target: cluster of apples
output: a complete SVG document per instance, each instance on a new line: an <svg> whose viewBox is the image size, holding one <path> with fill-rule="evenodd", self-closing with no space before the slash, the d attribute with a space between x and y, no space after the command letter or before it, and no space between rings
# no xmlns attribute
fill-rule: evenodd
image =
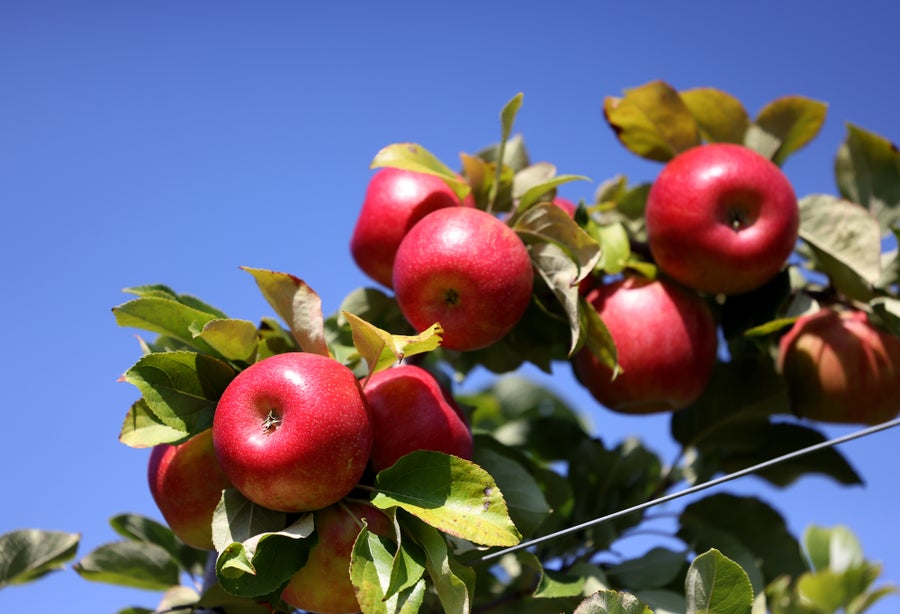
<svg viewBox="0 0 900 614"><path fill-rule="evenodd" d="M241 371L226 388L218 402L212 427L178 445L158 445L152 450L147 471L151 493L168 525L183 542L200 549L213 549L212 517L225 489L234 488L254 504L279 512L313 514L318 538L304 566L295 573L280 596L285 603L310 612L356 612L359 608L349 576L351 552L363 518L374 533L392 535L390 520L362 497L351 496L356 488L409 452L423 448L471 459L473 443L467 420L449 392L423 367L406 364L378 371L361 382L350 368L330 357L306 352L288 352L267 357Z"/></svg>

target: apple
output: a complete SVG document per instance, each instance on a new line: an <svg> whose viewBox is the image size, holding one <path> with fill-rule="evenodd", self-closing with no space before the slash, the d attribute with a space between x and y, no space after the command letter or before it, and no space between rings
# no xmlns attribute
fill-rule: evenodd
<svg viewBox="0 0 900 614"><path fill-rule="evenodd" d="M473 438L466 420L452 396L446 392L432 374L424 368L409 364L401 364L372 374L364 385L364 393L372 412L375 434L370 460L371 467L375 473L391 466L403 455L421 449L443 452L471 460L473 449Z"/></svg>
<svg viewBox="0 0 900 614"><path fill-rule="evenodd" d="M428 213L441 208L464 205L475 206L471 193L464 204L445 181L434 175L387 167L377 171L370 180L350 241L351 254L360 269L376 282L391 289L394 257L401 240L413 225Z"/></svg>
<svg viewBox="0 0 900 614"><path fill-rule="evenodd" d="M706 387L716 360L717 352L717 327L710 307L699 295L670 281L633 276L598 285L585 297L605 323L616 347L621 371L614 379L612 370L606 366L587 348L580 349L572 359L574 372L579 382L603 405L613 411L630 414L645 414L679 410L693 403Z"/></svg>
<svg viewBox="0 0 900 614"><path fill-rule="evenodd" d="M442 325L444 333L442 345L447 349L464 351L480 349L495 343L508 333L521 318L529 304L533 287L533 273L529 253L523 242L509 226L494 216L482 210L465 207L438 209L424 217L407 233L397 250L393 273L395 297L402 313L415 329L424 330L436 322Z"/></svg>
<svg viewBox="0 0 900 614"><path fill-rule="evenodd" d="M213 421L212 434L217 458L234 487L250 500L264 507L279 511L300 512L321 509L338 501L353 489L366 468L373 440L373 425L370 412L357 379L349 368L329 357L305 352L288 352L267 357L242 371L229 383L218 402Z"/></svg>
<svg viewBox="0 0 900 614"><path fill-rule="evenodd" d="M791 328L779 341L778 368L785 378L792 409L799 416L825 422L875 424L892 419L900 413L900 339L874 326L864 311L824 309L798 318Z"/></svg>
<svg viewBox="0 0 900 614"><path fill-rule="evenodd" d="M647 198L645 214L648 243L652 257L662 270L680 283L706 293L730 295L744 293L759 287L779 273L795 246L799 228L799 209L794 189L784 173L771 161L747 147L734 144L714 143L694 147L681 153L667 163L652 185Z"/></svg>
<svg viewBox="0 0 900 614"><path fill-rule="evenodd" d="M556 196L551 202L556 205L565 211L569 216L574 218L577 209L577 205L570 200L563 197Z"/></svg>
<svg viewBox="0 0 900 614"><path fill-rule="evenodd" d="M151 451L148 464L148 482L152 497L169 527L178 538L189 546L204 550L213 550L211 527L213 514L221 498L223 490L230 488L231 484L217 460L213 446L211 429L206 429L182 443L156 445Z"/></svg>
<svg viewBox="0 0 900 614"><path fill-rule="evenodd" d="M393 526L387 516L370 504L348 500L313 513L317 542L310 550L306 564L293 575L280 595L284 602L293 607L304 611L331 614L360 612L360 609L350 577L350 568L353 546L361 530L363 519L371 532L384 536L393 536Z"/></svg>

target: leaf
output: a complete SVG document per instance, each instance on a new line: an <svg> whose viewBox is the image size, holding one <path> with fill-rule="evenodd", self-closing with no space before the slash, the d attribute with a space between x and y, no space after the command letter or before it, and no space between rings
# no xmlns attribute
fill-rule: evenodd
<svg viewBox="0 0 900 614"><path fill-rule="evenodd" d="M652 610L635 596L628 593L611 590L602 590L593 594L585 600L574 610L574 614L653 614Z"/></svg>
<svg viewBox="0 0 900 614"><path fill-rule="evenodd" d="M597 264L598 268L602 269L606 274L614 275L622 272L628 264L632 256L629 237L624 224L616 222L598 225L592 224L592 233L600 247L601 257Z"/></svg>
<svg viewBox="0 0 900 614"><path fill-rule="evenodd" d="M288 326L302 351L331 357L325 338L324 323L320 297L302 280L290 274L248 267L240 267L252 275L266 300L279 316Z"/></svg>
<svg viewBox="0 0 900 614"><path fill-rule="evenodd" d="M155 296L144 296L114 307L112 311L119 326L137 328L173 338L203 352L216 355L216 351L203 340L195 336L194 332L218 317L218 316L167 298Z"/></svg>
<svg viewBox="0 0 900 614"><path fill-rule="evenodd" d="M521 197L517 206L515 214L516 216L520 215L538 203L540 198L560 185L574 181L584 180L589 181L588 177L577 175L560 175L541 183L531 186Z"/></svg>
<svg viewBox="0 0 900 614"><path fill-rule="evenodd" d="M280 530L257 534L240 543L234 542L225 547L219 554L216 564L216 577L224 589L234 595L251 598L265 596L279 589L306 561L314 540L306 540L314 531L313 514L304 514L289 526Z"/></svg>
<svg viewBox="0 0 900 614"><path fill-rule="evenodd" d="M824 103L800 96L787 96L775 100L764 107L756 117L755 124L765 132L779 141L779 147L771 158L776 164L781 165L792 154L810 142L819 133L824 123L828 106Z"/></svg>
<svg viewBox="0 0 900 614"><path fill-rule="evenodd" d="M735 97L715 88L704 87L680 91L679 96L694 117L705 140L712 142L743 143L744 135L750 122L749 117L742 103Z"/></svg>
<svg viewBox="0 0 900 614"><path fill-rule="evenodd" d="M860 542L849 528L840 525L831 528L827 528L816 525L809 525L803 533L803 546L811 567L815 571L830 570L836 572L843 572L850 568L864 564L865 560Z"/></svg>
<svg viewBox="0 0 900 614"><path fill-rule="evenodd" d="M584 337L584 346L598 358L602 364L609 368L615 376L620 370L616 346L608 329L596 310L583 296L579 296L579 308L580 324Z"/></svg>
<svg viewBox="0 0 900 614"><path fill-rule="evenodd" d="M267 509L252 502L235 489L225 489L214 512L212 522L212 540L217 551L221 552L229 545L236 542L244 542L257 535L280 531L286 525L286 515L282 512Z"/></svg>
<svg viewBox="0 0 900 614"><path fill-rule="evenodd" d="M422 604L426 587L424 578L425 568L424 563L416 563L414 571L402 562L408 563L420 557L412 557L404 550L398 550L396 554L391 551L391 542L386 538L378 536L364 528L355 542L351 559L350 573L352 582L356 590L356 596L363 612L370 613L415 614ZM404 582L397 582L398 569L403 569ZM424 552L420 556L424 560Z"/></svg>
<svg viewBox="0 0 900 614"><path fill-rule="evenodd" d="M166 549L154 544L134 541L121 541L101 545L83 558L74 566L74 570L82 577L91 581L150 590L163 591L179 583L180 568Z"/></svg>
<svg viewBox="0 0 900 614"><path fill-rule="evenodd" d="M122 380L136 386L141 392L148 409L165 425L173 429L193 435L211 426L213 414L219 397L236 374L228 364L208 355L185 351L153 353L144 356L122 376Z"/></svg>
<svg viewBox="0 0 900 614"><path fill-rule="evenodd" d="M677 552L661 547L654 547L643 555L636 558L627 560L610 567L606 570L607 574L621 586L627 586L631 590L658 588L666 586L682 575L686 565L685 552Z"/></svg>
<svg viewBox="0 0 900 614"><path fill-rule="evenodd" d="M578 273L574 279L566 280L570 285L576 284L591 271L600 259L600 245L586 232L564 211L559 207L550 203L541 203L532 207L516 218L513 228L527 243L544 242L558 245L576 265Z"/></svg>
<svg viewBox="0 0 900 614"><path fill-rule="evenodd" d="M881 262L880 232L877 220L862 207L851 202L826 195L816 195L802 198L799 202L801 219L799 236L813 248L818 268L830 277L835 286L841 291L861 300L867 300L871 295L873 286L878 283L882 273Z"/></svg>
<svg viewBox="0 0 900 614"><path fill-rule="evenodd" d="M0 589L6 586L31 582L62 568L64 563L74 558L80 542L80 534L36 529L18 529L0 535Z"/></svg>
<svg viewBox="0 0 900 614"><path fill-rule="evenodd" d="M459 563L449 549L445 538L437 529L413 518L404 518L404 525L410 532L414 540L424 551L426 569L445 612L467 614L471 611L475 588L475 574L474 570Z"/></svg>
<svg viewBox="0 0 900 614"><path fill-rule="evenodd" d="M353 341L357 351L369 367L369 375L398 363L407 357L431 351L439 347L443 337L443 329L438 322L415 336L402 335L394 335L371 324L349 312L343 311L342 315L348 322L352 331Z"/></svg>
<svg viewBox="0 0 900 614"><path fill-rule="evenodd" d="M852 124L847 124L847 136L838 151L835 164L835 174L841 195L852 202L858 203L867 209L878 219L883 235L888 234L890 227L896 225L900 219L900 152L895 144L879 135Z"/></svg>
<svg viewBox="0 0 900 614"><path fill-rule="evenodd" d="M662 81L653 81L639 87L626 90L623 98L607 97L604 102L604 114L607 121L625 147L637 155L655 161L666 162L679 153L700 144L699 128L690 110L680 97L677 91Z"/></svg>
<svg viewBox="0 0 900 614"><path fill-rule="evenodd" d="M110 519L110 526L121 536L130 540L157 545L165 549L182 569L189 573L196 575L202 575L208 558L207 552L186 545L177 538L169 527L149 518L134 514L120 514Z"/></svg>
<svg viewBox="0 0 900 614"><path fill-rule="evenodd" d="M207 322L194 336L200 338L226 360L249 361L256 350L257 346L258 333L256 325L250 321L233 319L217 319Z"/></svg>
<svg viewBox="0 0 900 614"><path fill-rule="evenodd" d="M391 167L438 176L445 181L461 201L470 193L471 189L467 182L461 179L458 174L454 172L423 146L415 143L395 143L381 149L370 164L370 168Z"/></svg>
<svg viewBox="0 0 900 614"><path fill-rule="evenodd" d="M495 172L493 184L490 186L490 190L487 211L491 212L496 209L501 186L505 183L504 178L506 151L507 143L510 137L515 118L522 104L523 98L523 93L518 93L504 105L500 112L501 126L501 139L498 146L497 153L497 159L499 162L495 164ZM513 172L510 167L509 172Z"/></svg>
<svg viewBox="0 0 900 614"><path fill-rule="evenodd" d="M748 578L743 569L714 548L695 558L689 568L685 582L685 590L687 598L687 614L749 614L753 603L753 591Z"/></svg>
<svg viewBox="0 0 900 614"><path fill-rule="evenodd" d="M188 437L189 433L185 430L170 427L160 420L150 409L146 401L142 398L131 406L122 425L118 439L124 444L134 448L149 448L159 444L175 443Z"/></svg>
<svg viewBox="0 0 900 614"><path fill-rule="evenodd" d="M163 298L181 303L199 311L212 315L217 318L224 319L228 317L220 310L191 295L175 293L169 286L161 284L147 285L125 288L123 292L132 294L143 297L154 297Z"/></svg>
<svg viewBox="0 0 900 614"><path fill-rule="evenodd" d="M511 520L502 494L491 476L475 463L451 455L420 449L402 457L393 466L380 472L375 481L375 494L370 503L383 510L399 507L444 532L477 544L489 546L510 546L518 543L522 537Z"/></svg>

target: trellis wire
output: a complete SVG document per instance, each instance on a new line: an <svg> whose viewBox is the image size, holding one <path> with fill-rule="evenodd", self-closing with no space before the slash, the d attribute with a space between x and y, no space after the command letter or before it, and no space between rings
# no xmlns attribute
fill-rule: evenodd
<svg viewBox="0 0 900 614"><path fill-rule="evenodd" d="M689 495L702 491L810 453L828 448L898 426L900 426L900 417L895 419L806 447L794 451L720 477L610 514L543 536L532 539L504 549L489 553L480 558L481 562L492 560L513 552L527 548L553 539L607 522L634 512L641 511Z"/></svg>

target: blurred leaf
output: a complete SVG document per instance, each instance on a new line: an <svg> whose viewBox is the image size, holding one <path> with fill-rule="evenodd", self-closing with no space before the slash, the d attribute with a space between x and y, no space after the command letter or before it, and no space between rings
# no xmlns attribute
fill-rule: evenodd
<svg viewBox="0 0 900 614"><path fill-rule="evenodd" d="M190 434L185 430L169 427L153 413L145 400L141 398L130 407L120 431L119 440L124 444L134 448L148 448L159 444L174 443L186 438Z"/></svg>
<svg viewBox="0 0 900 614"><path fill-rule="evenodd" d="M425 554L426 568L445 612L467 614L471 611L475 588L475 571L459 563L449 549L445 538L437 529L411 517L406 517L404 525L410 532L416 543L420 545Z"/></svg>
<svg viewBox="0 0 900 614"><path fill-rule="evenodd" d="M375 481L375 494L370 502L380 509L401 508L432 526L457 537L482 545L510 546L518 543L521 536L511 520L502 494L491 476L475 463L450 455L421 449L406 455L391 467L380 472Z"/></svg>
<svg viewBox="0 0 900 614"><path fill-rule="evenodd" d="M677 552L661 547L654 547L642 556L624 561L608 568L605 572L620 586L626 586L632 591L644 589L659 588L666 586L682 575L687 564L684 552Z"/></svg>
<svg viewBox="0 0 900 614"><path fill-rule="evenodd" d="M331 355L325 340L324 323L320 297L302 280L289 274L248 267L240 267L252 275L266 300L279 316L289 327L294 337L303 351L327 356Z"/></svg>
<svg viewBox="0 0 900 614"><path fill-rule="evenodd" d="M870 211L878 219L883 235L889 234L889 227L896 225L900 218L900 152L895 144L881 136L852 124L847 124L847 136L838 151L835 163L835 174L841 195L852 202L858 203Z"/></svg>
<svg viewBox="0 0 900 614"><path fill-rule="evenodd" d="M235 489L225 489L214 512L212 522L212 539L217 551L221 552L229 545L236 542L245 542L257 535L279 531L285 527L286 521L286 515L282 512L267 509L252 502Z"/></svg>
<svg viewBox="0 0 900 614"><path fill-rule="evenodd" d="M889 297L880 297L869 302L878 319L878 323L894 335L900 338L900 299Z"/></svg>
<svg viewBox="0 0 900 614"><path fill-rule="evenodd" d="M871 295L873 286L878 283L881 276L881 259L880 232L877 220L867 211L859 205L827 195L816 195L802 198L799 202L801 219L799 235L814 251L817 267L830 277L835 286L840 290L859 300L867 300Z"/></svg>
<svg viewBox="0 0 900 614"><path fill-rule="evenodd" d="M756 117L755 124L765 132L778 140L780 144L772 159L776 164L781 165L792 154L810 142L819 132L825 120L827 104L800 96L787 96L775 100L764 107Z"/></svg>
<svg viewBox="0 0 900 614"><path fill-rule="evenodd" d="M524 535L532 534L551 512L550 508L537 482L523 464L524 455L519 462L511 456L517 452L505 448L492 439L485 436L476 436L476 442L473 461L484 469L493 477L504 496L512 521L520 532Z"/></svg>
<svg viewBox="0 0 900 614"><path fill-rule="evenodd" d="M405 332L405 327L409 327L394 297L388 295L380 289L374 288L357 288L346 296L341 303L338 312L338 323L342 325L347 324L341 313L348 312L382 329L396 332Z"/></svg>
<svg viewBox="0 0 900 614"><path fill-rule="evenodd" d="M359 353L368 366L369 370L369 375L398 363L405 358L437 349L441 344L443 336L443 330L440 324L436 323L427 329L416 335L411 336L401 335L395 335L383 330L348 312L341 312L349 324L352 331L353 342Z"/></svg>
<svg viewBox="0 0 900 614"><path fill-rule="evenodd" d="M504 166L509 168L512 174L518 173L531 165L530 157L522 135L516 134L509 137L506 142L503 152L503 162ZM496 164L500 159L500 143L498 142L484 148L477 152L475 157L487 163Z"/></svg>
<svg viewBox="0 0 900 614"><path fill-rule="evenodd" d="M73 568L79 575L87 580L148 590L163 591L179 583L180 570L175 561L165 549L154 544L134 541L120 541L99 546L79 561Z"/></svg>
<svg viewBox="0 0 900 614"><path fill-rule="evenodd" d="M651 609L632 594L610 590L602 590L593 594L582 602L575 610L573 614L653 614Z"/></svg>
<svg viewBox="0 0 900 614"><path fill-rule="evenodd" d="M824 612L849 611L844 608L856 599L863 595L871 584L878 577L878 570L868 566L862 566L848 569L842 572L827 569L812 573L803 574L797 581L797 591L802 602L810 604L818 610Z"/></svg>
<svg viewBox="0 0 900 614"><path fill-rule="evenodd" d="M469 185L428 150L417 143L395 143L381 149L370 164L370 168L391 167L438 176L445 181L461 200L465 198L470 191Z"/></svg>
<svg viewBox="0 0 900 614"><path fill-rule="evenodd" d="M289 526L276 532L267 532L255 535L240 543L233 542L220 551L216 564L216 575L219 582L225 590L234 595L251 598L265 596L275 591L281 586L306 562L309 550L315 540L306 540L314 531L313 514L304 514Z"/></svg>
<svg viewBox="0 0 900 614"><path fill-rule="evenodd" d="M0 589L8 585L21 584L33 581L62 568L64 563L75 557L80 541L80 534L34 529L18 529L0 535Z"/></svg>
<svg viewBox="0 0 900 614"><path fill-rule="evenodd" d="M214 355L218 353L202 339L197 337L194 332L219 316L195 308L177 301L156 296L143 296L112 308L118 326L137 328L173 338L202 352Z"/></svg>
<svg viewBox="0 0 900 614"><path fill-rule="evenodd" d="M186 612L191 611L191 607L197 603L200 597L199 593L191 587L182 585L172 587L165 591L155 610L150 612Z"/></svg>
<svg viewBox="0 0 900 614"><path fill-rule="evenodd" d="M749 117L743 105L737 98L718 89L707 87L679 91L680 97L695 119L704 139L711 142L722 142L742 144L745 132L750 122Z"/></svg>
<svg viewBox="0 0 900 614"><path fill-rule="evenodd" d="M539 202L540 198L558 186L574 181L589 180L588 177L576 175L560 175L546 181L530 187L521 197L516 210L515 216L521 215Z"/></svg>
<svg viewBox="0 0 900 614"><path fill-rule="evenodd" d="M206 343L220 355L228 360L248 361L256 350L257 344L257 326L250 321L233 319L215 319L206 323L195 335Z"/></svg>
<svg viewBox="0 0 900 614"><path fill-rule="evenodd" d="M753 601L753 591L748 578L744 570L717 550L711 549L696 558L689 568L685 582L685 590L687 598L687 614L750 614Z"/></svg>
<svg viewBox="0 0 900 614"><path fill-rule="evenodd" d="M412 614L418 612L423 600L426 584L423 577L425 569L423 565L406 583L392 588L396 558L391 549L391 541L363 529L354 544L350 572L352 582L356 590L356 596L363 612L385 614Z"/></svg>
<svg viewBox="0 0 900 614"><path fill-rule="evenodd" d="M699 128L690 110L673 88L661 81L654 81L636 88L625 90L623 98L607 97L604 102L604 114L607 121L625 147L640 156L655 161L666 162L679 153L700 144Z"/></svg>
<svg viewBox="0 0 900 614"><path fill-rule="evenodd" d="M598 358L600 362L611 370L614 377L619 371L618 354L615 344L609 331L602 319L594 308L583 296L579 296L581 326L584 333L584 346Z"/></svg>
<svg viewBox="0 0 900 614"><path fill-rule="evenodd" d="M862 565L865 561L861 545L855 535L848 527L842 526L827 528L811 524L803 533L803 545L813 571L831 570L837 572L843 572L850 568Z"/></svg>
<svg viewBox="0 0 900 614"><path fill-rule="evenodd" d="M134 385L140 390L149 410L167 427L193 435L211 426L213 414L219 397L236 374L228 364L205 354L183 351L146 354L122 376L122 380Z"/></svg>
<svg viewBox="0 0 900 614"><path fill-rule="evenodd" d="M631 249L628 235L624 225L619 222L599 225L591 224L592 234L600 246L601 256L597 266L607 274L614 275L622 272L626 267L631 257Z"/></svg>

